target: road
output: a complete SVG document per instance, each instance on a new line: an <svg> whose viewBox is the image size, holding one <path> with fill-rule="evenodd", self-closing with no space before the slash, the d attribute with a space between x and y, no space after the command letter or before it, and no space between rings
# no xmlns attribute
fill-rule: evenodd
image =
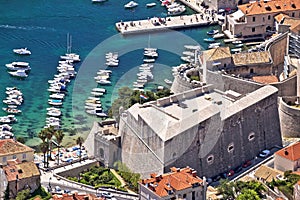
<svg viewBox="0 0 300 200"><path fill-rule="evenodd" d="M55 187L55 186L59 186L62 190L66 190L67 189L74 192L75 191L87 193L97 194L96 190L73 183L70 182L62 179L58 180L54 175L55 174L61 172L61 171L72 170L72 168L75 168L79 166L85 165L91 162L94 162L94 160L86 160L80 163L74 163L74 164L59 168L46 172L45 172L41 170L41 183L44 188L49 189L49 185L51 188L53 192ZM133 197L128 195L118 194L116 190L110 189L110 193L118 200L136 200L139 198L137 197ZM97 191L99 192L101 192L102 191Z"/></svg>

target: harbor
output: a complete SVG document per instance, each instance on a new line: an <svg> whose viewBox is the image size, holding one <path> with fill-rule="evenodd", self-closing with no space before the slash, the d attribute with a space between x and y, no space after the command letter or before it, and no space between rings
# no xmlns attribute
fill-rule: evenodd
<svg viewBox="0 0 300 200"><path fill-rule="evenodd" d="M120 22L117 22L115 25L118 31L122 34L127 34L140 33L158 31L163 31L169 29L178 29L196 27L217 24L218 22L217 20L211 21L211 19L205 18L203 14L201 13L202 14L185 15L177 16L162 18L156 17L143 20Z"/></svg>

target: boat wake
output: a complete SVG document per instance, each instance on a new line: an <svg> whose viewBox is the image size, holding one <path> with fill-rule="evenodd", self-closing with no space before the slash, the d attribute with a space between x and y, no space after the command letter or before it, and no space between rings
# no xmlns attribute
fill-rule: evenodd
<svg viewBox="0 0 300 200"><path fill-rule="evenodd" d="M0 25L0 28L9 29L25 30L44 30L57 31L53 28L44 27L36 26L22 26L6 25L8 24L4 25L2 25L4 24Z"/></svg>

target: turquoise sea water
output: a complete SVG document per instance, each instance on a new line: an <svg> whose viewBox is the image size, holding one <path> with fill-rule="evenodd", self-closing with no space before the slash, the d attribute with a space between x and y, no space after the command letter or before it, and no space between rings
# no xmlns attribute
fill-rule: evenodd
<svg viewBox="0 0 300 200"><path fill-rule="evenodd" d="M0 102L6 97L5 92L5 87L18 86L24 94L24 103L21 108L23 113L17 117L19 121L13 125L15 135L25 137L29 146L36 146L39 142L36 136L45 124L47 101L49 95L47 91L48 85L47 81L53 78L60 55L66 53L66 37L69 32L72 36L72 51L80 54L82 62L75 66L79 74L68 87L68 94L64 101L62 122L62 127L66 134L77 135L87 133L91 127L91 122L99 119L88 116L84 111L84 101L89 95L92 88L97 86L93 78L99 69L105 69L104 54L109 51L119 52L120 58L120 64L118 68L109 68L114 71L111 78L113 85L103 87L109 90L102 100L105 109L109 108L112 100L117 97L117 89L126 85L132 87L132 82L136 79L137 67L142 63L143 55L143 48L149 46L158 48L159 57L156 62L154 69L154 81L149 85L149 89L162 85L165 78L172 79L171 67L181 63L180 57L184 44L198 44L207 47L203 39L207 37L206 32L217 27L201 27L194 29L156 33L124 36L120 35L115 28L115 23L121 20L125 21L143 19L155 16L162 17L166 16L166 9L160 6L157 0L158 6L151 8L146 8L145 4L153 0L137 0L139 6L133 10L124 9L124 5L130 0L111 0L98 4L92 4L90 0L30 0L26 1L16 0L0 0ZM12 77L8 74L4 65L13 61L26 61L30 63L32 69L28 77L23 80ZM33 53L29 56L19 56L12 53L13 48L28 47ZM194 12L189 10L184 14L191 14ZM6 115L1 109L0 116Z"/></svg>

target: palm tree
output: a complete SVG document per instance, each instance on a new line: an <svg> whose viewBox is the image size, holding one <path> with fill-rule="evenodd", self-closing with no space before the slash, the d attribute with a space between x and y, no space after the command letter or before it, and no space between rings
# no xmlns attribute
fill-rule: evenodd
<svg viewBox="0 0 300 200"><path fill-rule="evenodd" d="M46 138L46 133L45 129L43 129L38 133L38 137L43 141L41 142L45 142L45 141L47 137Z"/></svg>
<svg viewBox="0 0 300 200"><path fill-rule="evenodd" d="M47 157L47 167L49 167L49 159L51 159L51 148L52 150L51 145L52 147L51 143L52 144L50 140L51 140L55 132L54 128L51 126L45 129L46 135L46 137L48 141L50 154L49 153L49 157Z"/></svg>
<svg viewBox="0 0 300 200"><path fill-rule="evenodd" d="M47 153L48 147L48 143L47 142L44 142L40 143L40 148L44 156L44 166L43 166L45 169L46 159L46 155L45 154Z"/></svg>
<svg viewBox="0 0 300 200"><path fill-rule="evenodd" d="M57 141L58 147L58 163L57 163L59 166L60 149L60 145L65 135L64 134L62 131L63 130L59 130L55 132L54 135Z"/></svg>
<svg viewBox="0 0 300 200"><path fill-rule="evenodd" d="M79 153L80 163L81 161L81 152L82 152L81 148L84 141L84 140L80 135L76 140L76 144L79 145L80 149Z"/></svg>

